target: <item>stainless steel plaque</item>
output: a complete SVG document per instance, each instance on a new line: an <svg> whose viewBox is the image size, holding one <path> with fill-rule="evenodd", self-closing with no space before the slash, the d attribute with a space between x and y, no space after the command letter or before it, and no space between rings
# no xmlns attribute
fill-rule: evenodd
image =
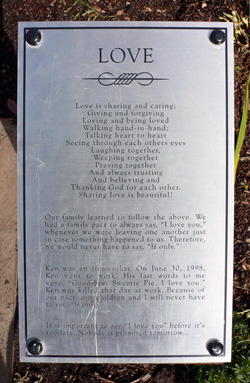
<svg viewBox="0 0 250 383"><path fill-rule="evenodd" d="M233 53L232 25L228 23L100 22L44 22L19 25L19 256L20 361L32 362L213 363L230 361L231 345L233 210Z"/></svg>

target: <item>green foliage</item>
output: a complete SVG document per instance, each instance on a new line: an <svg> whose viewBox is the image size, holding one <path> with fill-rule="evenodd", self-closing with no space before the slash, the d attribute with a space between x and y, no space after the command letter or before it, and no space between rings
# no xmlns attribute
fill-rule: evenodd
<svg viewBox="0 0 250 383"><path fill-rule="evenodd" d="M250 75L249 75L246 87L243 110L242 116L239 133L236 146L235 152L234 171L234 176L236 179L236 174L239 160L240 156L240 152L243 144L246 130L248 115L248 111L249 93Z"/></svg>
<svg viewBox="0 0 250 383"><path fill-rule="evenodd" d="M235 72L236 71L241 71L242 69L240 66L236 65L234 67Z"/></svg>
<svg viewBox="0 0 250 383"><path fill-rule="evenodd" d="M234 26L234 40L236 44L240 50L243 50L244 48L249 46L249 42L250 36L248 32L248 25L249 27L248 18L246 17L240 16L237 11L232 11L232 13L231 14L223 13L225 17L220 17L220 19L226 21L233 22Z"/></svg>
<svg viewBox="0 0 250 383"><path fill-rule="evenodd" d="M237 11L232 11L231 14L224 13L224 17L220 17L221 20L233 22L234 28L234 42L236 47L241 51L245 50L248 51L250 44L250 36L248 32L249 24L248 17L244 17L239 15ZM246 130L248 115L249 90L250 78L250 74L249 76L246 87L242 117L240 127L237 143L235 151L234 172L234 179L236 179L236 175L240 154L244 139ZM241 68L236 66L234 70L241 70ZM246 0L248 1L250 7L250 0Z"/></svg>
<svg viewBox="0 0 250 383"><path fill-rule="evenodd" d="M232 362L221 365L204 365L188 367L186 378L182 382L189 383L249 383L250 379L250 353L249 320L250 309L240 313L234 313L233 326L232 358Z"/></svg>
<svg viewBox="0 0 250 383"><path fill-rule="evenodd" d="M84 10L81 12L77 12L77 14L73 16L73 19L76 20L80 17L90 16L91 20L95 20L99 17L104 18L106 17L100 13L102 12L100 12L92 6L86 1L82 0L75 0L71 6L67 9L67 13L71 11L74 8L83 6Z"/></svg>

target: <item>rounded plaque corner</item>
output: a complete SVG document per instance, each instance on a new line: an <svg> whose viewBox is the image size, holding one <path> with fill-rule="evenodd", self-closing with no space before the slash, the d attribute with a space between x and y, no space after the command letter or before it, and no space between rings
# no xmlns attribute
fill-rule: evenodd
<svg viewBox="0 0 250 383"><path fill-rule="evenodd" d="M220 29L217 28L212 31L209 37L210 42L216 45L220 45L224 43L226 39L226 37L225 32Z"/></svg>
<svg viewBox="0 0 250 383"><path fill-rule="evenodd" d="M224 347L222 343L217 339L211 339L207 342L206 347L209 353L213 356L220 356L224 351Z"/></svg>
<svg viewBox="0 0 250 383"><path fill-rule="evenodd" d="M26 346L29 354L36 356L37 356L41 355L44 349L44 347L43 343L40 339L33 337L31 338L29 338L26 343Z"/></svg>
<svg viewBox="0 0 250 383"><path fill-rule="evenodd" d="M28 44L32 46L37 46L41 43L42 39L42 33L37 29L29 29L26 34L25 39Z"/></svg>

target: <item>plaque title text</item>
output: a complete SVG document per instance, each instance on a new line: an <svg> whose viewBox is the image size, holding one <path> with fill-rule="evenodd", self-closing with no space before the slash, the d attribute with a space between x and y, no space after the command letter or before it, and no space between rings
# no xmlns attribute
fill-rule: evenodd
<svg viewBox="0 0 250 383"><path fill-rule="evenodd" d="M132 61L134 64L139 58L144 63L153 63L154 59L152 58L153 48L138 48L133 50L132 48L125 48L127 49L120 48L116 48L112 49L109 53L102 50L105 48L98 48L99 52L99 63L107 63L111 61L115 63L121 63L128 59Z"/></svg>

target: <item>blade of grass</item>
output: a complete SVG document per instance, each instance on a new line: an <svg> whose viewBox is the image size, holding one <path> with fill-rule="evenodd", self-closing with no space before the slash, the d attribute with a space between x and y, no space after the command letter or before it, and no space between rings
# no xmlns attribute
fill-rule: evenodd
<svg viewBox="0 0 250 383"><path fill-rule="evenodd" d="M246 89L244 101L243 112L240 127L239 133L236 146L235 152L234 171L234 179L236 179L236 176L238 164L240 156L240 152L242 147L245 135L247 123L248 115L248 110L249 94L250 74L249 75L248 80L246 85Z"/></svg>

